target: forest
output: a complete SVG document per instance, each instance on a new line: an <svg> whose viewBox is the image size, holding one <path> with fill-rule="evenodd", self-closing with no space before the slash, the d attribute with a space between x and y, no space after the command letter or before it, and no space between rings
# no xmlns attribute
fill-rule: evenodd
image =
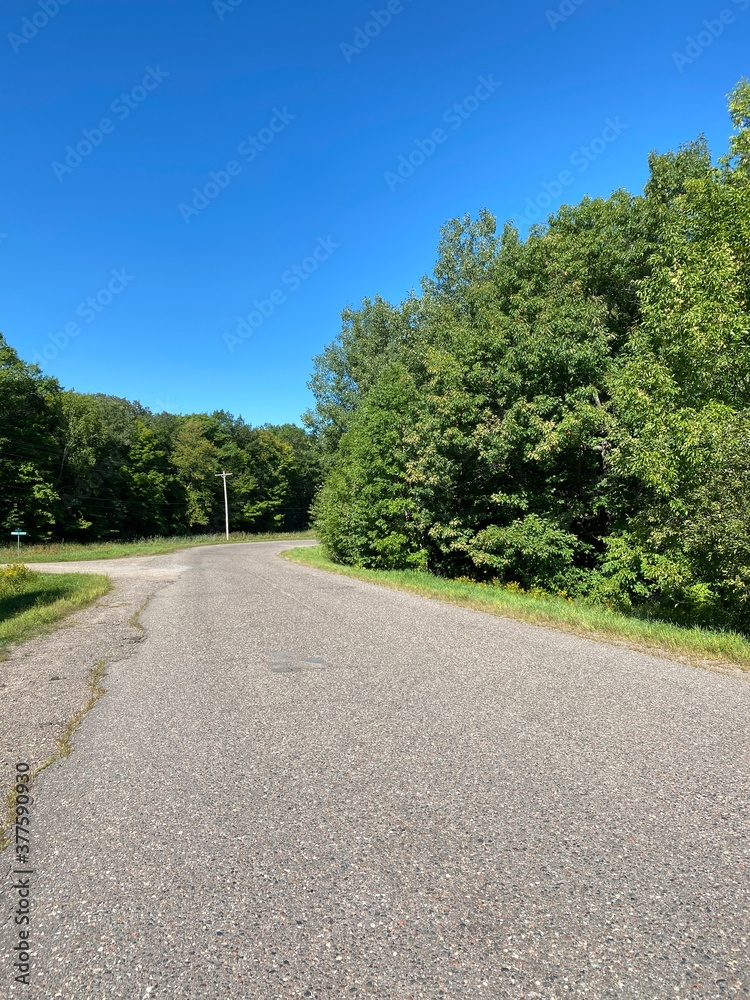
<svg viewBox="0 0 750 1000"><path fill-rule="evenodd" d="M56 380L21 359L0 335L0 525L6 533L17 528L27 531L29 541L93 541L214 532L224 529L223 482L216 475L224 470L232 474L227 480L232 532L294 531L308 526L310 505L319 481L319 465L310 435L294 424L252 427L224 412L191 415L155 414L138 403L100 394L85 394L63 389Z"/></svg>
<svg viewBox="0 0 750 1000"><path fill-rule="evenodd" d="M489 212L453 220L443 228L434 273L398 305L375 296L344 312L341 333L316 359L311 385L317 405L305 418L318 450L325 480L313 506L318 535L335 561L362 567L425 569L439 575L591 601L646 617L750 633L750 83L743 79L728 97L732 131L727 152L715 162L702 136L671 152L650 154L648 180L641 195L625 191L564 206L523 240L510 222L500 229Z"/></svg>

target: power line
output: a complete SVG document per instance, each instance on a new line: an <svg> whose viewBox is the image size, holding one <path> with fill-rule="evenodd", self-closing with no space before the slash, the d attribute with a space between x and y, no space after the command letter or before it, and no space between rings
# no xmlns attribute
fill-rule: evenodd
<svg viewBox="0 0 750 1000"><path fill-rule="evenodd" d="M52 501L59 500L63 505L66 501L72 505L98 506L112 509L133 508L144 508L148 510L154 510L154 503L134 500L113 500L92 496L72 496L56 492L57 496ZM297 512L309 510L309 505L283 503L275 509L279 512ZM173 502L165 501L159 504L159 508L185 508L187 500ZM19 486L6 485L3 489L28 496L30 490ZM32 488L39 485L48 485L50 484L29 482L28 487ZM268 502L267 498L260 497L257 502L261 503ZM242 495L238 499L243 500Z"/></svg>

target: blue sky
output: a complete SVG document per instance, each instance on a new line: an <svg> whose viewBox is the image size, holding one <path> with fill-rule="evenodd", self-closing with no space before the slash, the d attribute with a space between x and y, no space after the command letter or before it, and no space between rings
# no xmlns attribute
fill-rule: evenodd
<svg viewBox="0 0 750 1000"><path fill-rule="evenodd" d="M297 421L312 399L306 388L313 357L339 332L341 308L378 293L397 302L432 268L440 227L447 219L487 207L501 220L515 218L525 233L529 215L620 188L642 189L649 150L673 148L704 131L716 156L724 151L730 131L725 95L750 68L750 0L657 3L640 0L529 0L525 4L434 0L330 0L316 5L289 0L6 0L1 20L3 173L0 231L1 330L24 359L39 361L67 387L137 399L154 410L185 412L227 410L253 423Z"/></svg>

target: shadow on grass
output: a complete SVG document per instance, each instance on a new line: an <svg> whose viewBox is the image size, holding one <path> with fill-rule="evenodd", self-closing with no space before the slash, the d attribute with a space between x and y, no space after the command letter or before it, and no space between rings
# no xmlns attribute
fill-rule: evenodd
<svg viewBox="0 0 750 1000"><path fill-rule="evenodd" d="M37 607L49 604L68 594L70 587L66 586L55 585L55 581L51 581L43 585L35 584L32 588L0 596L0 621L4 621Z"/></svg>
<svg viewBox="0 0 750 1000"><path fill-rule="evenodd" d="M56 623L73 612L82 609L107 592L111 586L109 579L101 575L85 574L45 574L35 573L11 586L0 586L0 660L5 659L8 646L28 639L47 631Z"/></svg>

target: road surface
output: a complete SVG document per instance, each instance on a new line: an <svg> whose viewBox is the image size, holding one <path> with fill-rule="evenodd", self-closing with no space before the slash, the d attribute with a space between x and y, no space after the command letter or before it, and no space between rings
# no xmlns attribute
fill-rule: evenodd
<svg viewBox="0 0 750 1000"><path fill-rule="evenodd" d="M749 876L750 684L742 680L294 565L276 556L289 542L200 548L158 559L180 567L143 612L144 637L129 658L110 665L105 694L76 735L74 755L39 776L32 813L31 986L16 985L8 953L18 929L10 922L11 892L3 908L5 959L0 995L40 998L386 998L398 1000L449 998L705 998L750 996L750 880Z"/></svg>

